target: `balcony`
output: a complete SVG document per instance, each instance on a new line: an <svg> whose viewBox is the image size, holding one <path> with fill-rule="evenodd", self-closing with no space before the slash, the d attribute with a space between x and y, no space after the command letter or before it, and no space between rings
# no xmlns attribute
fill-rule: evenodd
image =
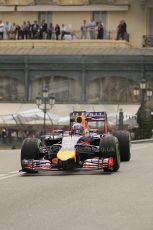
<svg viewBox="0 0 153 230"><path fill-rule="evenodd" d="M110 4L117 5L129 5L129 0L89 0L89 3L92 4L107 4L112 5Z"/></svg>
<svg viewBox="0 0 153 230"><path fill-rule="evenodd" d="M46 5L95 5L96 4L101 5L129 5L129 0L0 0L0 5L5 5L3 6L12 5ZM141 4L146 1L141 0Z"/></svg>
<svg viewBox="0 0 153 230"><path fill-rule="evenodd" d="M34 5L35 4L35 0L0 0L0 5L6 6L19 5Z"/></svg>
<svg viewBox="0 0 153 230"><path fill-rule="evenodd" d="M88 5L89 4L93 5L97 4L104 5L102 4L106 5L109 4L109 5L113 4L114 5L129 5L129 0L35 0L35 4L38 5L48 4L49 5L53 4L62 5Z"/></svg>

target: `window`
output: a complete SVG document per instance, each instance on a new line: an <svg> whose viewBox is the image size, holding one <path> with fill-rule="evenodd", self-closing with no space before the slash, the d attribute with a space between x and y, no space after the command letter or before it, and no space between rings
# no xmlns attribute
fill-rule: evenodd
<svg viewBox="0 0 153 230"><path fill-rule="evenodd" d="M100 22L99 21L103 23L104 29L104 38L108 38L107 23L107 12L103 12L101 11L99 12L93 12L93 18L96 22Z"/></svg>
<svg viewBox="0 0 153 230"><path fill-rule="evenodd" d="M44 19L47 23L48 24L52 22L52 12L39 12L38 17L38 22L41 23Z"/></svg>
<svg viewBox="0 0 153 230"><path fill-rule="evenodd" d="M153 8L150 9L150 14L149 23L150 31L149 32L151 33L149 34L153 36Z"/></svg>

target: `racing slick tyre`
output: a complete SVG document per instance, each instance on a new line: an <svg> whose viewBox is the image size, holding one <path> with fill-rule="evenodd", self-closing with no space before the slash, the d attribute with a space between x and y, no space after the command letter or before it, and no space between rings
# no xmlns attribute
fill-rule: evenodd
<svg viewBox="0 0 153 230"><path fill-rule="evenodd" d="M119 144L118 140L115 136L111 135L106 135L102 137L100 141L99 151L101 159L102 158L107 158L112 157L114 162L114 165L111 171L115 172L118 171L118 170L120 166L120 159ZM104 171L108 171L110 170L106 168L106 169L104 168Z"/></svg>
<svg viewBox="0 0 153 230"><path fill-rule="evenodd" d="M131 156L130 145L130 135L128 131L119 130L119 131L114 132L114 136L118 138L120 149L120 153L121 161L130 161Z"/></svg>
<svg viewBox="0 0 153 230"><path fill-rule="evenodd" d="M37 171L36 170L26 169L25 170L23 163L22 165L22 160L27 160L31 159L38 160L43 156L40 155L42 155L40 151L40 147L42 146L41 140L37 138L26 138L23 142L21 149L21 163L22 171L29 173L37 173Z"/></svg>

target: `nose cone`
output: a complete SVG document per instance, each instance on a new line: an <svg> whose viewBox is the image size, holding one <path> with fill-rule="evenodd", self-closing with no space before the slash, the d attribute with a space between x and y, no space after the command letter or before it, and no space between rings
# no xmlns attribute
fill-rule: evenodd
<svg viewBox="0 0 153 230"><path fill-rule="evenodd" d="M57 153L57 158L62 161L65 161L69 159L74 159L75 160L76 159L76 155L75 150L62 150Z"/></svg>

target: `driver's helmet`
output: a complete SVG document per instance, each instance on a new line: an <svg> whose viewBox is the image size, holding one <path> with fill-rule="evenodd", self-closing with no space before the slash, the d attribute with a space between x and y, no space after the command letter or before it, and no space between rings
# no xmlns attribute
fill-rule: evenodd
<svg viewBox="0 0 153 230"><path fill-rule="evenodd" d="M74 124L73 124L72 128L73 134L80 135L82 135L84 130L84 129L81 123L76 123Z"/></svg>

